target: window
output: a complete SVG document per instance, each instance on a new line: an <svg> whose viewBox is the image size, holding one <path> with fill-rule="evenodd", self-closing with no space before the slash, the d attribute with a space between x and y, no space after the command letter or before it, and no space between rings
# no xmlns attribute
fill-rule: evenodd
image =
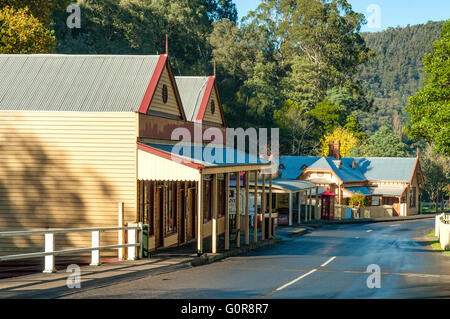
<svg viewBox="0 0 450 319"><path fill-rule="evenodd" d="M215 102L213 99L211 102L211 113L214 114L215 114Z"/></svg>
<svg viewBox="0 0 450 319"><path fill-rule="evenodd" d="M149 236L154 236L154 217L155 203L154 188L156 187L154 182L143 181L139 181L138 189L139 193L139 201L138 205L139 215L139 221L149 225Z"/></svg>
<svg viewBox="0 0 450 319"><path fill-rule="evenodd" d="M416 187L412 187L410 197L410 206L411 208L416 207Z"/></svg>
<svg viewBox="0 0 450 319"><path fill-rule="evenodd" d="M371 201L371 206L380 206L381 198L381 196L372 196Z"/></svg>
<svg viewBox="0 0 450 319"><path fill-rule="evenodd" d="M166 104L168 100L168 90L167 85L164 84L162 90L162 99L164 104Z"/></svg>
<svg viewBox="0 0 450 319"><path fill-rule="evenodd" d="M394 197L383 197L383 205L389 205L391 206L395 204L396 203L398 203L398 198Z"/></svg>

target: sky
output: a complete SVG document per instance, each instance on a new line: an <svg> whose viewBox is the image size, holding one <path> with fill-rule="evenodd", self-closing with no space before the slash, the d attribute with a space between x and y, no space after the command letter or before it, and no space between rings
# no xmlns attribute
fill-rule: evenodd
<svg viewBox="0 0 450 319"><path fill-rule="evenodd" d="M399 26L403 27L407 25L422 24L428 21L438 21L450 19L450 0L348 0L352 5L354 11L364 13L368 22L361 30L363 32L376 32L384 30L390 27L395 27ZM238 10L239 18L243 17L250 11L256 9L261 0L234 0Z"/></svg>

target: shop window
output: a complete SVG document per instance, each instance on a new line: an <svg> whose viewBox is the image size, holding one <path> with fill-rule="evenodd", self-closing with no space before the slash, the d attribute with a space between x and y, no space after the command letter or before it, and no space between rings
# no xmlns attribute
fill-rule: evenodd
<svg viewBox="0 0 450 319"><path fill-rule="evenodd" d="M398 199L394 197L383 197L383 205L387 205L391 206L395 204L396 203L398 203Z"/></svg>
<svg viewBox="0 0 450 319"><path fill-rule="evenodd" d="M381 196L372 196L371 199L371 206L380 206L381 202Z"/></svg>

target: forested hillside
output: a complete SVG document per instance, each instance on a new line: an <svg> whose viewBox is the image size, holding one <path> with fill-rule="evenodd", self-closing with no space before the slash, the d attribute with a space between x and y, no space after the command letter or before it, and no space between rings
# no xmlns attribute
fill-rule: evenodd
<svg viewBox="0 0 450 319"><path fill-rule="evenodd" d="M386 124L393 125L394 111L398 111L401 121L405 124L407 115L404 111L409 97L415 94L424 84L423 60L424 54L430 52L432 45L439 37L443 22L428 22L427 24L415 25L402 28L390 28L386 31L374 33L362 33L368 47L376 54L376 59L360 69L359 78L374 99L374 105L377 111L362 114L360 118L363 127L371 132Z"/></svg>
<svg viewBox="0 0 450 319"><path fill-rule="evenodd" d="M436 22L402 28L391 28L383 32L367 34L359 33L365 21L363 14L354 11L347 0L296 0L294 6L288 1L263 1L238 24L236 7L232 0L77 0L81 13L81 28L67 28L69 13L65 10L71 0L36 0L32 2L20 0L0 0L0 53L127 54L156 54L164 52L166 34L169 38L169 52L175 73L179 75L212 75L213 61L217 62L217 76L227 123L230 127L280 127L280 145L282 154L315 155L322 152L327 139L346 136L360 146L373 142L397 140L406 143L385 154L389 156L414 155L417 141L408 140L401 128L407 124L406 106L409 97L415 94L424 84L422 59L439 37L442 23ZM355 154L370 155L369 148L355 148Z"/></svg>

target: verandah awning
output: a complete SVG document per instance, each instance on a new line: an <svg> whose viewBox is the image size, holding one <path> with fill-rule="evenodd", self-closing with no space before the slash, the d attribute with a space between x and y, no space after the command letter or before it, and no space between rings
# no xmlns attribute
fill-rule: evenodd
<svg viewBox="0 0 450 319"><path fill-rule="evenodd" d="M369 196L373 195L388 196L401 196L404 191L404 188L400 187L374 187L376 188L370 187L346 187L345 190L354 194L358 193L358 192L363 194L364 195Z"/></svg>
<svg viewBox="0 0 450 319"><path fill-rule="evenodd" d="M274 179L272 182L272 186L273 192L291 193L295 193L306 190L315 189L316 185L307 181L297 180L278 179ZM270 183L267 178L265 181L265 187L269 187ZM262 186L262 182L260 179L258 182L258 186ZM254 181L250 181L249 185L254 185Z"/></svg>

